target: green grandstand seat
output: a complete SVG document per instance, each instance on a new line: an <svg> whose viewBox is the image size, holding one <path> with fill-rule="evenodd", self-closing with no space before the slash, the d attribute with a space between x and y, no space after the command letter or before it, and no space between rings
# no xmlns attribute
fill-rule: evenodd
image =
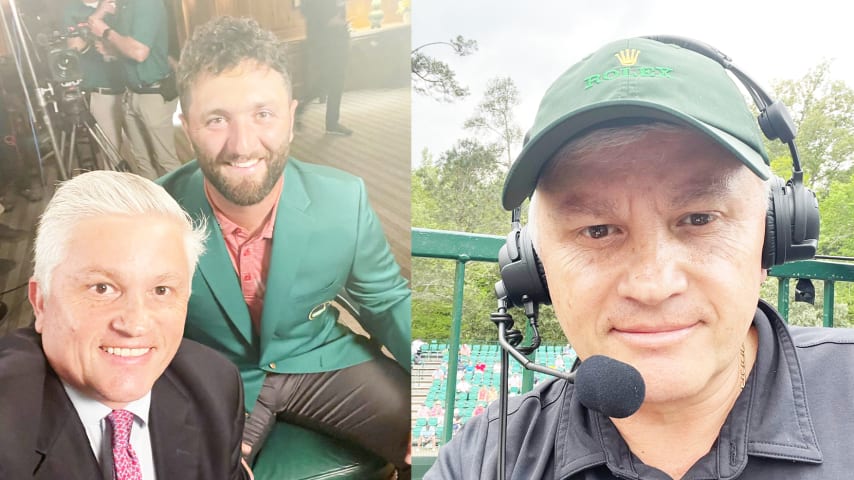
<svg viewBox="0 0 854 480"><path fill-rule="evenodd" d="M378 480L389 478L395 470L392 464L352 443L336 439L322 433L284 422L276 423L256 458L252 469L256 480L353 480L357 479ZM335 303L355 318L359 319L359 310L346 295L338 294Z"/></svg>
<svg viewBox="0 0 854 480"><path fill-rule="evenodd" d="M427 423L427 419L423 418L418 418L416 421L416 427L420 427L426 425Z"/></svg>
<svg viewBox="0 0 854 480"><path fill-rule="evenodd" d="M253 469L256 480L324 480L387 479L395 468L382 459L358 447L311 430L282 422L277 422L255 462Z"/></svg>

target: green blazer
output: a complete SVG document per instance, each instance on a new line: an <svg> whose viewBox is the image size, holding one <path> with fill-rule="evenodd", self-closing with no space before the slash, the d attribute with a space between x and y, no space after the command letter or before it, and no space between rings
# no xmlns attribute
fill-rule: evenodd
<svg viewBox="0 0 854 480"><path fill-rule="evenodd" d="M339 311L328 304L344 289L360 308L360 322L376 343L386 346L404 369L409 370L409 348L411 325L411 293L392 255L376 214L369 205L363 180L334 168L305 163L289 158L284 173L285 179L275 221L271 256L262 316L260 336L253 334L251 319L219 226L204 192L202 173L195 160L157 180L196 221L204 219L208 232L206 247L194 275L184 336L219 350L236 364L244 381L246 410L252 411L266 373L310 373L337 370L367 361L381 354L377 345L365 340L337 322Z"/></svg>

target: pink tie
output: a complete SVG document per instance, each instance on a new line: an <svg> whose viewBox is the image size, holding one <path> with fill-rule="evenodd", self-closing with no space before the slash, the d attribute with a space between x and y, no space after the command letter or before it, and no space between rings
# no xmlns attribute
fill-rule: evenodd
<svg viewBox="0 0 854 480"><path fill-rule="evenodd" d="M142 475L139 461L130 443L130 435L134 417L133 413L125 410L114 410L107 417L112 425L112 447L113 459L116 476L116 480L142 480Z"/></svg>

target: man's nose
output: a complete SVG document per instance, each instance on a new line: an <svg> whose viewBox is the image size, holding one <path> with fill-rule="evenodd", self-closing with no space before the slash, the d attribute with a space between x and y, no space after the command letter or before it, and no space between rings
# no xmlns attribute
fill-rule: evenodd
<svg viewBox="0 0 854 480"><path fill-rule="evenodd" d="M254 127L248 119L238 118L234 118L230 125L230 132L228 142L229 152L238 156L249 156L258 150L259 139Z"/></svg>
<svg viewBox="0 0 854 480"><path fill-rule="evenodd" d="M113 328L117 331L129 336L141 336L147 333L151 327L152 323L152 319L147 302L146 296L143 292L139 294L127 294L123 305L119 313L112 323Z"/></svg>
<svg viewBox="0 0 854 480"><path fill-rule="evenodd" d="M684 262L690 252L686 252L681 247L677 239L672 238L668 233L659 232L653 235L647 235L643 238L639 238L630 251L630 256L625 263L626 267L618 284L618 294L646 305L656 305L673 296L681 294L687 289L688 281L684 269Z"/></svg>

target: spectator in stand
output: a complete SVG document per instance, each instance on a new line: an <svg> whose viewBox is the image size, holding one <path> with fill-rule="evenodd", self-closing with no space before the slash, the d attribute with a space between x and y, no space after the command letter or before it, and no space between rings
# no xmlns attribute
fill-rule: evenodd
<svg viewBox="0 0 854 480"><path fill-rule="evenodd" d="M486 365L484 362L480 361L475 364L474 370L477 372L484 373L485 373L486 369Z"/></svg>
<svg viewBox="0 0 854 480"><path fill-rule="evenodd" d="M459 355L461 359L465 359L467 364L470 359L472 353L471 346L468 344L463 343L460 347L459 351Z"/></svg>
<svg viewBox="0 0 854 480"><path fill-rule="evenodd" d="M489 391L486 385L481 385L477 393L477 401L480 402L487 402L488 400Z"/></svg>
<svg viewBox="0 0 854 480"><path fill-rule="evenodd" d="M472 388L471 384L464 378L457 384L457 393L465 394L465 400L469 400L471 388Z"/></svg>
<svg viewBox="0 0 854 480"><path fill-rule="evenodd" d="M412 342L411 349L412 358L415 365L419 365L423 363L423 355L422 351L423 347L426 343L419 339L417 339Z"/></svg>
<svg viewBox="0 0 854 480"><path fill-rule="evenodd" d="M472 414L473 417L479 415L485 411L485 404L483 403L478 403L478 404L473 411Z"/></svg>
<svg viewBox="0 0 854 480"><path fill-rule="evenodd" d="M434 418L441 418L444 414L444 410L442 406L441 401L436 400L433 406L429 412L429 417Z"/></svg>
<svg viewBox="0 0 854 480"><path fill-rule="evenodd" d="M522 380L521 374L515 372L510 375L508 380L508 384L511 394L517 394L521 392Z"/></svg>
<svg viewBox="0 0 854 480"><path fill-rule="evenodd" d="M462 427L464 422L463 421L461 414L458 409L454 409L454 414L452 426L452 436L456 435L456 434Z"/></svg>
<svg viewBox="0 0 854 480"><path fill-rule="evenodd" d="M427 424L421 428L421 431L418 440L418 447L423 448L425 444L429 444L431 449L437 449L437 442L436 429L433 425Z"/></svg>
<svg viewBox="0 0 854 480"><path fill-rule="evenodd" d="M445 378L445 371L443 367L439 365L434 371L432 375L432 377L434 381L443 382Z"/></svg>
<svg viewBox="0 0 854 480"><path fill-rule="evenodd" d="M430 416L431 411L429 407L425 403L420 406L416 414L416 418L419 419L423 418L423 419L427 420Z"/></svg>
<svg viewBox="0 0 854 480"><path fill-rule="evenodd" d="M499 362L495 362L493 365L493 373L500 374L501 372L501 363Z"/></svg>
<svg viewBox="0 0 854 480"><path fill-rule="evenodd" d="M558 355L555 359L555 363L554 368L557 370L561 371L565 370L565 362L562 355Z"/></svg>
<svg viewBox="0 0 854 480"><path fill-rule="evenodd" d="M490 386L489 388L487 402L491 403L498 399L498 394L497 390L494 386Z"/></svg>

